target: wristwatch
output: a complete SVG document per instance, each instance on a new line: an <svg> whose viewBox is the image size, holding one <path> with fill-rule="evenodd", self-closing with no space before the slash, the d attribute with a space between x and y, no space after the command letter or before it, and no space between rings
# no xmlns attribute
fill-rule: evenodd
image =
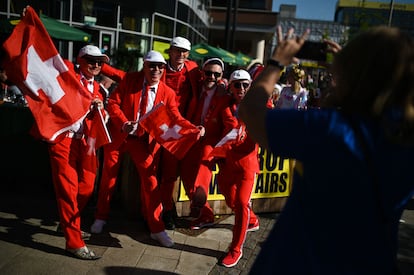
<svg viewBox="0 0 414 275"><path fill-rule="evenodd" d="M280 70L282 70L286 67L280 63L280 62L273 59L268 59L267 64L268 66L272 66L276 67Z"/></svg>

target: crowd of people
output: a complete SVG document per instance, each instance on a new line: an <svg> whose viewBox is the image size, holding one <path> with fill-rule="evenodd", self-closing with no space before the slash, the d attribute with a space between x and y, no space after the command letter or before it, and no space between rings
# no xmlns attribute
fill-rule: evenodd
<svg viewBox="0 0 414 275"><path fill-rule="evenodd" d="M335 57L331 73L322 73L328 81L319 81L298 64L295 56L309 34L296 35L290 28L285 35L278 28L278 44L269 62L246 69L238 68L229 73L230 77L225 79L226 64L218 57L208 58L200 65L188 59L192 43L182 36L171 39L167 61L160 52L150 50L143 58L143 70L136 72L125 72L111 66L109 57L92 45L85 45L77 54L76 65L66 62L83 87L91 94L90 111L83 121L74 125L48 147L60 220L59 228L66 238L66 250L79 259L94 260L101 258L84 244L90 233L81 231L81 215L96 186L98 190L95 219L90 229L92 234L101 234L110 217L110 206L119 172L122 153L129 154L139 175L141 212L149 230L150 237L166 248L175 245L165 229L175 230L176 216L173 194L174 186L180 177L190 202L191 230L197 230L214 224L214 213L208 201L209 188L213 168L218 164L217 182L228 206L233 210L235 217L232 242L220 263L227 267L234 267L243 256L243 246L248 232L260 229L259 219L252 210L251 197L254 182L259 170L258 149L259 145L280 156L297 160L300 164L295 171L293 189L289 199L252 269L253 274L267 273L270 267L277 267L280 274L397 274L396 261L398 222L405 205L414 193L409 159L413 152L414 45L412 40L395 29L382 27L361 34L343 48L332 41L326 41ZM162 101L176 121L197 129L199 138L181 160L156 141L139 123L141 118ZM86 126L97 114L105 118L112 141L102 147L103 157L100 162L96 154L89 154ZM234 129L238 129L238 136L223 156L210 157L214 147L223 137ZM97 182L98 165L102 173ZM353 192L344 191L355 185Z"/></svg>

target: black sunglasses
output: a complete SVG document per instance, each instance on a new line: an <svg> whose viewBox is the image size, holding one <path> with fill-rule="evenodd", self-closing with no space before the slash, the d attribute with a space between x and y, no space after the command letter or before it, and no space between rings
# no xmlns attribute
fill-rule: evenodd
<svg viewBox="0 0 414 275"><path fill-rule="evenodd" d="M149 63L149 68L152 69L156 69L156 68L160 69L160 70L165 68L165 64L161 63Z"/></svg>
<svg viewBox="0 0 414 275"><path fill-rule="evenodd" d="M205 75L209 77L211 77L213 74L215 78L216 78L220 77L222 73L209 71L204 71Z"/></svg>
<svg viewBox="0 0 414 275"><path fill-rule="evenodd" d="M90 58L85 58L86 62L91 65L93 65L97 64L98 66L102 66L103 61Z"/></svg>
<svg viewBox="0 0 414 275"><path fill-rule="evenodd" d="M235 88L240 89L241 89L242 86L243 88L246 89L250 86L250 83L242 82L236 82L233 84Z"/></svg>

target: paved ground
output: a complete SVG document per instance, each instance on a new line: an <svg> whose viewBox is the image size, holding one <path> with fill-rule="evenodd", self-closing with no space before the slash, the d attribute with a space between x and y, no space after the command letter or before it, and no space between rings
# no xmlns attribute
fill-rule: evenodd
<svg viewBox="0 0 414 275"><path fill-rule="evenodd" d="M249 232L244 249L244 256L236 267L229 269L216 264L223 255L231 239L231 229L233 222L233 216L220 216L214 228L203 230L196 234L183 228L168 232L176 244L173 248L165 248L158 246L156 242L150 239L149 234L142 221L128 217L120 206L114 204L112 218L106 228L104 234L92 237L88 242L88 246L94 249L99 255L103 255L102 259L95 261L82 261L68 256L63 249L65 244L63 238L55 232L58 218L53 192L49 190L41 193L34 188L22 192L19 188L13 188L0 193L0 274L214 274L248 274L251 266L260 250L261 244L265 239L277 218L278 214L274 213L260 215L260 230L256 232ZM414 203L411 203L404 215L400 230L400 243L399 264L403 275L414 274ZM93 210L90 206L86 211L84 220L86 230L92 222L92 216ZM183 219L179 223L184 225L187 221Z"/></svg>

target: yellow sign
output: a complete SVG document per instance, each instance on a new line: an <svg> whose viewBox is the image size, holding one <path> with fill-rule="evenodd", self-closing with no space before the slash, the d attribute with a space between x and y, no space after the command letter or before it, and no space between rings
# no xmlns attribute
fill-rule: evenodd
<svg viewBox="0 0 414 275"><path fill-rule="evenodd" d="M289 159L285 158L277 157L263 149L259 148L259 155L260 173L256 178L251 197L253 199L264 198L285 197L289 196L291 180L290 165ZM216 177L219 171L217 164L213 171L212 179L209 188L208 200L224 200L224 196L219 191ZM180 181L178 201L185 201L189 200L185 193L182 181Z"/></svg>
<svg viewBox="0 0 414 275"><path fill-rule="evenodd" d="M339 7L354 7L361 8L380 9L384 9L388 10L390 9L390 5L389 1L385 3L383 2L371 1L351 0L339 0L338 4L336 5ZM393 7L394 10L400 10L413 11L414 9L414 4L405 4L395 3Z"/></svg>
<svg viewBox="0 0 414 275"><path fill-rule="evenodd" d="M169 43L162 42L158 41L154 41L153 44L153 50L160 52L166 60L169 59L169 56L166 51L167 50L169 49L170 45Z"/></svg>

